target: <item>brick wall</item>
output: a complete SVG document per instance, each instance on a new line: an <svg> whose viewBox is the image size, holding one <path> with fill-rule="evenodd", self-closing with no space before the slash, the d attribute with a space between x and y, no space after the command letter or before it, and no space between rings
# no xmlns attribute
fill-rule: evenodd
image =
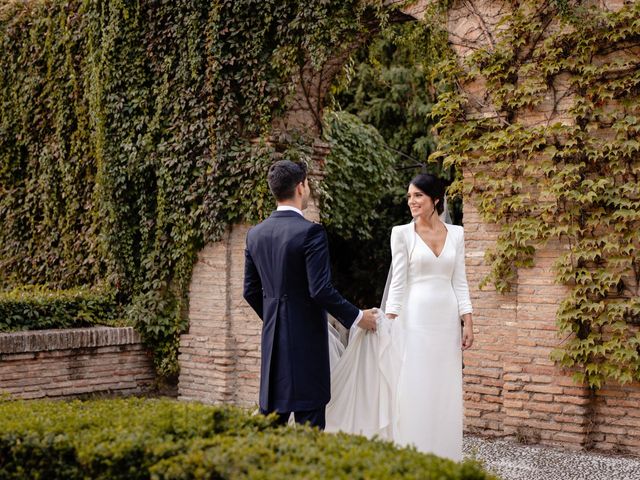
<svg viewBox="0 0 640 480"><path fill-rule="evenodd" d="M245 237L249 227L245 225L235 225L227 233L223 241L209 245L200 252L192 277L189 314L190 324L188 333L181 336L179 361L181 371L179 381L179 399L198 400L210 403L231 403L249 406L257 403L257 391L259 386L261 321L242 298Z"/></svg>
<svg viewBox="0 0 640 480"><path fill-rule="evenodd" d="M604 386L598 393L590 427L590 442L600 448L620 452L630 452L640 456L640 383L636 382L622 387L618 385L609 384Z"/></svg>
<svg viewBox="0 0 640 480"><path fill-rule="evenodd" d="M471 201L466 201L464 209L467 271L474 308L475 346L464 354L465 404L465 430L492 436L507 436L521 441L556 445L576 449L593 447L598 449L640 454L640 382L622 386L610 383L592 394L588 388L573 381L569 372L557 366L550 358L551 350L560 346L555 320L556 309L564 294L564 287L555 284L552 264L563 246L551 243L537 251L534 268L518 269L517 281L511 293L500 295L488 287L480 291L477 285L488 270L483 260L484 252L496 238L496 227L482 222Z"/></svg>
<svg viewBox="0 0 640 480"><path fill-rule="evenodd" d="M574 382L570 373L556 366L550 358L551 351L560 346L555 319L557 308L565 293L565 288L555 283L554 263L566 245L551 242L537 250L534 268L518 269L516 281L510 293L501 296L489 287L480 292L477 285L489 270L483 260L484 252L495 241L498 231L496 225L485 224L479 216L473 198L465 198L464 210L468 272L472 293L476 334L476 347L465 354L465 425L467 430L497 436L508 436L524 441L559 445L571 448L595 447L638 454L640 406L640 387L637 383L623 387L612 385L593 393L587 388ZM461 58L471 53L474 45L489 45L501 19L510 7L509 3L477 0L471 2L454 2L448 16L448 30L454 49ZM528 126L549 122L572 123L572 117L566 113L573 99L568 95L556 106L550 93L541 104L518 114L518 122ZM470 99L486 99L482 77L462 86ZM619 1L600 1L597 6L604 9L620 9L624 3ZM567 89L568 77L560 75L554 85L559 95ZM465 172L466 181L472 182L473 172ZM620 58L630 52L614 52ZM474 115L491 114L481 109Z"/></svg>
<svg viewBox="0 0 640 480"><path fill-rule="evenodd" d="M54 398L101 392L130 394L146 392L155 379L151 357L141 344L139 335L131 328L96 327L81 329L33 331L0 334L0 394L7 394L15 398L30 399L47 397Z"/></svg>
<svg viewBox="0 0 640 480"><path fill-rule="evenodd" d="M464 354L465 403L465 426L468 431L485 433L493 435L502 435L505 414L503 402L504 382L504 366L514 350L517 336L516 319L516 293L501 295L492 290L479 291L478 285L489 269L484 262L484 253L493 243L499 231L496 226L484 224L473 206L465 202L464 210L466 267L474 313L475 337L475 347Z"/></svg>
<svg viewBox="0 0 640 480"><path fill-rule="evenodd" d="M592 401L588 389L574 383L569 373L555 365L550 359L550 351L559 344L555 324L555 311L563 293L563 287L554 284L551 264L562 246L550 244L537 253L535 268L519 270L517 283L509 294L497 294L490 286L480 292L478 285L489 269L484 260L484 251L494 243L498 227L482 222L472 202L467 200L464 210L467 271L474 310L476 345L464 355L465 428L468 432L510 437L522 441L558 445L570 448L595 447L601 449L637 453L640 442L640 385L605 386ZM181 337L179 397L185 399L252 406L256 404L259 381L260 320L242 298L244 245L248 225L235 225L221 242L207 246L200 254L192 281L190 307L190 332Z"/></svg>
<svg viewBox="0 0 640 480"><path fill-rule="evenodd" d="M465 353L465 423L467 431L497 436L510 436L523 441L556 444L578 448L587 445L589 429L589 391L573 382L569 373L557 367L550 358L551 351L559 345L555 322L555 313L565 289L555 284L551 266L562 246L550 244L537 252L535 268L519 269L517 281L510 293L498 294L489 286L480 292L478 285L489 270L483 259L485 250L492 245L497 233L496 227L482 222L472 202L465 202L466 262L474 309L474 322L476 333L476 343L474 348Z"/></svg>

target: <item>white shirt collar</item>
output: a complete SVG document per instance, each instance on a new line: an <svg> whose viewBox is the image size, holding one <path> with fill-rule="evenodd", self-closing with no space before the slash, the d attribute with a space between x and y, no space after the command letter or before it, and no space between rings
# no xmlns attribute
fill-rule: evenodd
<svg viewBox="0 0 640 480"><path fill-rule="evenodd" d="M293 211L304 217L302 211L295 207L286 205L282 205L277 207L277 211Z"/></svg>

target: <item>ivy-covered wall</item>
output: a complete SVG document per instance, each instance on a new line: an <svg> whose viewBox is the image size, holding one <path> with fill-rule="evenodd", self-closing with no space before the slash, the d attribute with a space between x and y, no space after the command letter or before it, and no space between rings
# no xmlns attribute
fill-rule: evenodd
<svg viewBox="0 0 640 480"><path fill-rule="evenodd" d="M465 221L468 271L472 274L473 302L476 309L477 348L465 354L467 428L512 435L523 440L634 451L640 443L637 403L623 402L622 398L640 399L640 277L639 273L640 221L640 132L638 125L640 97L640 6L639 2L597 1L497 2L478 0L471 2L437 2L426 10L425 19L445 27L456 54L439 68L460 88L441 96L433 111L439 120L437 157L465 171L464 179L453 188L465 195Z"/></svg>
<svg viewBox="0 0 640 480"><path fill-rule="evenodd" d="M300 72L320 70L330 55L364 40L384 16L374 1L283 2L275 0L179 0L175 2L107 0L46 0L5 4L0 12L0 288L7 290L27 283L59 288L93 285L113 290L126 315L156 350L157 367L163 375L175 372L178 333L185 329L186 293L197 251L206 243L218 239L229 223L261 219L272 207L263 172L275 154L300 158L304 141L289 136L271 143L273 118L282 118L300 81Z"/></svg>
<svg viewBox="0 0 640 480"><path fill-rule="evenodd" d="M0 8L0 288L7 289L27 283L63 288L88 284L113 289L126 314L156 348L159 371L174 373L178 333L185 328L186 292L197 251L206 243L218 239L227 225L260 219L272 207L262 173L274 155L306 158L308 139L287 130L300 122L320 134L323 96L347 49L366 39L386 15L360 1L282 2L276 0L136 2L98 0L42 1L5 4ZM420 2L435 26L448 26L448 37L457 54L437 68L442 78L460 88L441 95L432 113L438 121L439 159L467 173L451 190L466 194L465 221L472 228L476 210L478 231L495 231L495 238L477 247L488 252L487 282L507 293L506 307L523 318L521 282L552 245L558 260L548 261L562 296L547 324L557 321L554 359L574 373L578 384L555 385L553 361L517 344L541 373L526 372L527 366L513 364L507 372L494 365L515 352L499 350L517 345L497 336L484 350L468 354L466 367L482 369L484 385L473 393L486 406L484 426L494 429L510 409L532 424L545 414L568 428L557 439L582 443L594 433L592 396L598 387L640 380L638 233L640 222L638 97L640 93L640 4L617 1L531 0L519 2L478 0L474 2ZM527 340L515 321L506 327L522 343ZM570 399L552 413L546 403ZM481 260L472 257L472 271L482 271ZM476 292L480 309L489 296ZM509 405L493 401L505 392ZM308 85L304 73L319 72ZM298 123L296 104L307 117Z"/></svg>
<svg viewBox="0 0 640 480"><path fill-rule="evenodd" d="M579 367L575 379L598 388L606 378L624 383L640 379L640 333L637 328L640 317L640 182L640 21L640 4L634 2L614 11L579 4L559 8L554 1L537 9L526 3L504 14L483 46L467 54L463 66L451 61L448 72L467 85L481 82L482 89L459 91L443 97L435 109L440 119L441 140L438 155L473 172L473 181L462 187L475 197L485 221L503 225L497 243L487 257L492 269L485 283L493 283L499 291L507 291L516 278L518 268L533 266L534 251L550 240L559 239L567 248L554 265L557 282L568 286L568 294L558 310L558 328L567 338L555 357L566 367Z"/></svg>

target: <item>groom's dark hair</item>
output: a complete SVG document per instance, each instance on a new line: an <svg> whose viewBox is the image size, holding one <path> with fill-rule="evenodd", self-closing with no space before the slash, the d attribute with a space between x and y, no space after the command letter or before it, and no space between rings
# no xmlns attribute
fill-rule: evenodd
<svg viewBox="0 0 640 480"><path fill-rule="evenodd" d="M296 187L299 183L304 182L307 177L307 169L305 165L301 163L297 163L287 160L279 160L270 166L267 178L268 184L271 191L277 201L281 201L288 200L294 197Z"/></svg>

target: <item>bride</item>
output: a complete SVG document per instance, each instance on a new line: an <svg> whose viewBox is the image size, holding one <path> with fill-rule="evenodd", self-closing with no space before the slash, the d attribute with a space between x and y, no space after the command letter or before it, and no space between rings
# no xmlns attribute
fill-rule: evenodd
<svg viewBox="0 0 640 480"><path fill-rule="evenodd" d="M332 397L327 407L327 431L343 431L388 439L402 445L414 445L418 450L458 461L462 459L463 400L462 383L462 351L473 345L472 311L465 271L463 228L443 222L445 204L443 183L434 175L420 174L409 183L407 198L413 221L408 224L394 227L391 236L392 264L376 335L357 328L351 328L348 346L345 350L333 330L330 341L333 354L331 379Z"/></svg>

